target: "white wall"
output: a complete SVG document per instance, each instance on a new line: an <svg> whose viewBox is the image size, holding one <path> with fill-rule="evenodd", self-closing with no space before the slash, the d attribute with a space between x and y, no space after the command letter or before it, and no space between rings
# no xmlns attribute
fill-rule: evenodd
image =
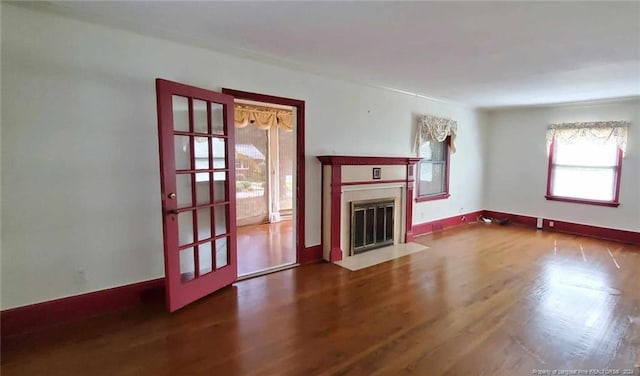
<svg viewBox="0 0 640 376"><path fill-rule="evenodd" d="M154 79L160 77L215 90L226 87L306 100L306 246L320 244L320 165L314 156L324 154L412 156L414 114L427 113L459 120L458 153L452 158L451 199L416 205L414 220L420 222L455 215L463 208L464 212L482 209L482 122L472 110L241 59L222 54L2 4L2 220L2 309L14 307L163 276L163 268L156 111ZM85 270L86 282L76 271Z"/></svg>
<svg viewBox="0 0 640 376"><path fill-rule="evenodd" d="M640 99L604 103L541 107L495 111L488 113L488 168L485 182L486 186L485 195L487 209L605 227L635 231L640 231ZM621 205L615 208L545 200L548 161L545 135L547 126L552 123L604 120L626 120L631 122L628 144L622 167L620 198Z"/></svg>
<svg viewBox="0 0 640 376"><path fill-rule="evenodd" d="M452 196L445 200L429 201L414 204L413 220L415 224L432 221L440 218L449 217L484 209L484 201L477 193L483 194L485 166L485 148L484 135L486 131L486 115L478 111L474 112L465 110L461 108L431 108L428 112L434 115L454 119L458 121L458 133L455 144L457 151L451 155L450 164L450 181L449 192Z"/></svg>

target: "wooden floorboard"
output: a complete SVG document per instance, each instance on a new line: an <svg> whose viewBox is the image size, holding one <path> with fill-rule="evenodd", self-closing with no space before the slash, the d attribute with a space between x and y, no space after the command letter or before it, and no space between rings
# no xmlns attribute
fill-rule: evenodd
<svg viewBox="0 0 640 376"><path fill-rule="evenodd" d="M248 274L271 268L296 263L296 252L294 248L293 227L291 220L283 220L281 222L238 227L237 235L238 239L238 274L243 275Z"/></svg>
<svg viewBox="0 0 640 376"><path fill-rule="evenodd" d="M471 224L417 238L417 242L430 246L428 250L355 272L327 263L308 265L238 283L169 316L160 299L139 308L73 323L7 340L2 349L2 375L53 375L86 374L109 375L395 375L532 375L534 370L598 371L617 370L620 375L640 374L634 366L640 359L640 247L516 226Z"/></svg>

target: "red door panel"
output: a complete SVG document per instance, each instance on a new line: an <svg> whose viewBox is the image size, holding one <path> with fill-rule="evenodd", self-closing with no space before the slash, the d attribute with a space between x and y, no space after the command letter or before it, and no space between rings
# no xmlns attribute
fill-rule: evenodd
<svg viewBox="0 0 640 376"><path fill-rule="evenodd" d="M235 176L232 172L235 166L233 97L227 95L157 78L156 82L160 160L166 291L167 308L172 312L237 280Z"/></svg>

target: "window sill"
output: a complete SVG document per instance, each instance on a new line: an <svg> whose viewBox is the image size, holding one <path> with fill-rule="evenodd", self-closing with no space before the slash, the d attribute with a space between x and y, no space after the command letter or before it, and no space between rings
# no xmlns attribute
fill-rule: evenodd
<svg viewBox="0 0 640 376"><path fill-rule="evenodd" d="M444 194L439 194L427 196L419 196L415 198L415 202L423 202L437 200L446 199L450 197L450 194L446 193Z"/></svg>
<svg viewBox="0 0 640 376"><path fill-rule="evenodd" d="M548 200L565 202L583 204L600 206L613 207L617 207L621 204L619 202L609 201L602 201L596 200L582 199L566 197L562 197L546 195L544 197Z"/></svg>

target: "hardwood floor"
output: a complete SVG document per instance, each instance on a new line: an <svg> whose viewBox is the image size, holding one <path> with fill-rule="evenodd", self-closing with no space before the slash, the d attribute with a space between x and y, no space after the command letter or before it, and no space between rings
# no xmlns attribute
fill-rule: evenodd
<svg viewBox="0 0 640 376"><path fill-rule="evenodd" d="M110 375L399 375L533 375L535 370L592 370L613 369L622 374L640 374L634 365L640 358L640 247L513 226L471 224L416 239L431 249L353 273L328 263L309 265L237 283L174 314L164 312L161 300L126 312L103 316L9 340L2 348L2 375L60 375L87 374Z"/></svg>
<svg viewBox="0 0 640 376"><path fill-rule="evenodd" d="M293 244L294 244L292 224L292 220L287 220L277 223L243 226L238 228L238 274L243 275L266 269L296 262L296 253Z"/></svg>

